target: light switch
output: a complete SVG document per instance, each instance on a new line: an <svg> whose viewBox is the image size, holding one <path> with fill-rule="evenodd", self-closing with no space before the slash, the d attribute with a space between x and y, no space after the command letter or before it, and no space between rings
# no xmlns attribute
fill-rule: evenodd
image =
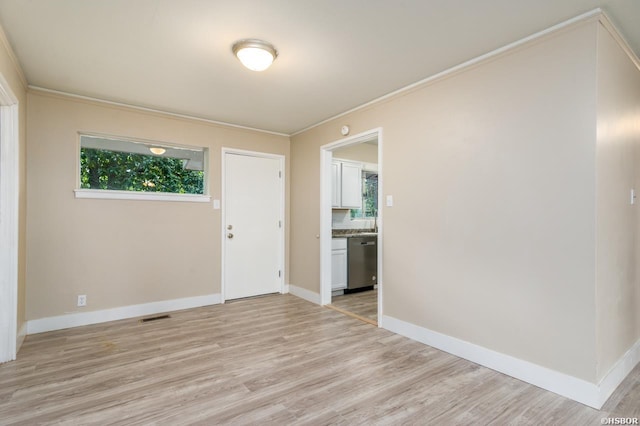
<svg viewBox="0 0 640 426"><path fill-rule="evenodd" d="M214 199L213 202L213 208L217 210L218 209L220 209L220 200L218 199Z"/></svg>
<svg viewBox="0 0 640 426"><path fill-rule="evenodd" d="M632 189L630 191L630 204L633 205L635 204L636 194L635 196L635 191L636 190Z"/></svg>
<svg viewBox="0 0 640 426"><path fill-rule="evenodd" d="M391 195L387 195L386 198L386 206L388 207L392 207L393 205L393 196Z"/></svg>

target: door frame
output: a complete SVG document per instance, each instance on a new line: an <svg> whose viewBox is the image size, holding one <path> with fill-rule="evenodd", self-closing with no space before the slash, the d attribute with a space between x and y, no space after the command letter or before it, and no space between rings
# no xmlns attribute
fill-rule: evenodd
<svg viewBox="0 0 640 426"><path fill-rule="evenodd" d="M15 360L17 349L18 278L19 192L19 116L18 101L4 77L0 73L0 226L0 363Z"/></svg>
<svg viewBox="0 0 640 426"><path fill-rule="evenodd" d="M331 166L334 150L372 140L377 138L378 144L378 236L377 240L378 246L377 259L378 295L378 327L382 327L383 308L383 207L383 127L379 127L320 146L320 305L331 304L332 291L331 286L331 254L332 208L331 204L332 186L332 179Z"/></svg>
<svg viewBox="0 0 640 426"><path fill-rule="evenodd" d="M280 180L280 204L279 208L282 225L280 229L279 244L279 268L283 274L279 277L280 285L280 293L285 293L285 278L286 274L285 251L285 231L286 227L285 204L285 181L286 177L285 168L285 155L222 147L221 152L221 221L220 225L221 235L221 303L225 303L226 290L225 273L225 266L226 258L225 254L226 244L226 231L225 227L226 219L226 155L231 154L262 158L275 159L279 160L282 177Z"/></svg>

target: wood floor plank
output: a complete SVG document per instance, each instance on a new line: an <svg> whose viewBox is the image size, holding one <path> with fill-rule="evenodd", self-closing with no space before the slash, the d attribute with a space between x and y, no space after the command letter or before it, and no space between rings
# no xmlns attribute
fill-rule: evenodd
<svg viewBox="0 0 640 426"><path fill-rule="evenodd" d="M341 295L332 297L331 304L329 307L331 307L340 311L347 312L352 314L367 322L377 325L378 302L377 299L377 289L365 291Z"/></svg>
<svg viewBox="0 0 640 426"><path fill-rule="evenodd" d="M28 336L15 362L0 365L0 425L60 424L65 425L174 425L179 424L298 425L497 424L532 424L595 425L610 414L619 417L638 417L640 404L640 367L636 368L607 403L604 410L599 411L358 320L288 295L275 295L171 313L171 318L145 323L133 319Z"/></svg>

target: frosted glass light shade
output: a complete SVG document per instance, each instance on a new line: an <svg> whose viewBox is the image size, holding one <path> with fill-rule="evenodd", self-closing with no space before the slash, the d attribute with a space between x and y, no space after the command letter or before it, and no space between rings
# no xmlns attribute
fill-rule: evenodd
<svg viewBox="0 0 640 426"><path fill-rule="evenodd" d="M263 71L269 67L277 56L277 52L271 44L260 40L249 39L239 41L233 45L232 50L233 52L245 67L254 71Z"/></svg>
<svg viewBox="0 0 640 426"><path fill-rule="evenodd" d="M152 147L150 148L149 148L152 153L157 155L161 155L165 153L167 151L163 148L157 147Z"/></svg>

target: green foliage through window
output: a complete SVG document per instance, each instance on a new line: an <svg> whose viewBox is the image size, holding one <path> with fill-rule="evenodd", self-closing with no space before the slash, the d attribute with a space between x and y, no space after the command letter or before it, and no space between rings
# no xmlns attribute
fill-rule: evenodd
<svg viewBox="0 0 640 426"><path fill-rule="evenodd" d="M193 160L190 164L188 158L178 158L162 155L145 154L137 152L129 152L83 146L84 135L81 139L80 162L80 188L87 189L174 193L185 194L204 194L204 185L205 177L202 165L204 161L203 149L200 152L202 159L193 168ZM136 144L142 147L135 147L136 151L149 151L148 145ZM189 150L183 157L193 156L194 150ZM88 140L86 144L97 145L95 141ZM172 152L187 151L175 149L171 152L168 148L167 153ZM104 139L100 139L98 143L103 143ZM125 142L133 146L133 142Z"/></svg>
<svg viewBox="0 0 640 426"><path fill-rule="evenodd" d="M362 209L351 209L351 219L362 218L373 218L377 217L378 207L378 174L373 172L363 171L362 180L363 178L363 190Z"/></svg>

